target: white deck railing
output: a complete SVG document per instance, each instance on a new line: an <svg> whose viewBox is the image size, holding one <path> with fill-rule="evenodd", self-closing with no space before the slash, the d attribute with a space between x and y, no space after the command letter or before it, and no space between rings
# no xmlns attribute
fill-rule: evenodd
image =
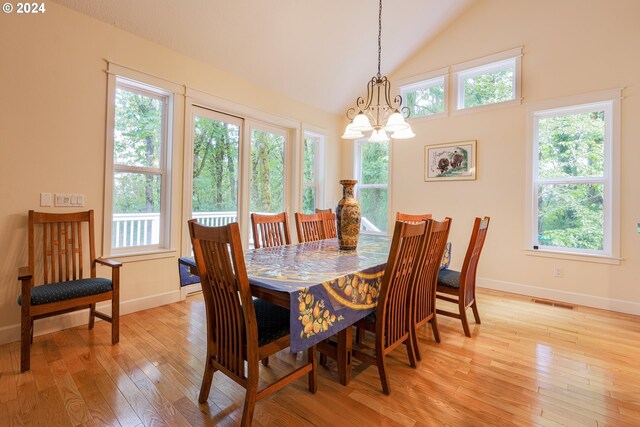
<svg viewBox="0 0 640 427"><path fill-rule="evenodd" d="M112 229L112 247L117 248L158 244L160 235L160 213L136 213L134 214L113 214ZM221 226L237 221L237 212L199 212L193 214L193 218L198 220L199 223L208 226ZM362 230L368 232L380 233L378 228L366 218L362 216L361 220Z"/></svg>
<svg viewBox="0 0 640 427"><path fill-rule="evenodd" d="M160 235L160 213L135 213L133 214L113 214L112 229L112 247L117 248L158 244ZM199 223L209 226L218 226L237 221L237 212L200 212L193 214L193 218L197 219Z"/></svg>

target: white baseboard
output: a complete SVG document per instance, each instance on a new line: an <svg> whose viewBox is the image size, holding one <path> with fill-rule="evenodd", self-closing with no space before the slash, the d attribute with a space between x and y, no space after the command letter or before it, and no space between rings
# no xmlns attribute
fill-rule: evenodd
<svg viewBox="0 0 640 427"><path fill-rule="evenodd" d="M524 295L552 300L618 312L636 315L640 315L640 303L622 300L589 295L585 294L546 288L510 282L488 279L478 278L477 285L479 287Z"/></svg>
<svg viewBox="0 0 640 427"><path fill-rule="evenodd" d="M181 300L185 300L188 294L199 292L203 289L201 289L201 284L199 283L196 283L188 285L184 286L181 286L180 291L180 298Z"/></svg>
<svg viewBox="0 0 640 427"><path fill-rule="evenodd" d="M88 309L74 312L39 320L34 323L34 336L50 333L85 324L88 322ZM181 298L181 294L180 290L176 290L165 293L120 302L120 314L123 315L179 301ZM20 340L20 323L0 328L0 345ZM107 314L111 314L111 302L97 303L97 309ZM96 321L101 320L96 317Z"/></svg>

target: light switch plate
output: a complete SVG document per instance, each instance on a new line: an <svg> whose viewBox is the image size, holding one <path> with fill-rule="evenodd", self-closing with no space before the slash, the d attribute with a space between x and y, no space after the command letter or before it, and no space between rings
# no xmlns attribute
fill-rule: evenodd
<svg viewBox="0 0 640 427"><path fill-rule="evenodd" d="M49 207L53 205L53 200L52 193L40 193L40 206L43 207Z"/></svg>
<svg viewBox="0 0 640 427"><path fill-rule="evenodd" d="M60 207L69 207L84 206L84 194L67 194L57 193L54 198L55 206Z"/></svg>

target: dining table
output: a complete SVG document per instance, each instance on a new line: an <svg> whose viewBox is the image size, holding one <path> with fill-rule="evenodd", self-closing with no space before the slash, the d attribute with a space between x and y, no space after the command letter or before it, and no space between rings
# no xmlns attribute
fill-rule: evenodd
<svg viewBox="0 0 640 427"><path fill-rule="evenodd" d="M351 377L352 325L375 311L392 239L386 235L360 235L356 250L341 250L337 238L287 245L247 250L244 254L247 273L253 296L290 309L290 352L302 351L314 345L337 362L339 382L344 385L348 384ZM198 275L193 258L180 258L182 279L184 266L190 267L189 275ZM450 254L449 244L442 265L448 265ZM335 335L337 340L328 340Z"/></svg>

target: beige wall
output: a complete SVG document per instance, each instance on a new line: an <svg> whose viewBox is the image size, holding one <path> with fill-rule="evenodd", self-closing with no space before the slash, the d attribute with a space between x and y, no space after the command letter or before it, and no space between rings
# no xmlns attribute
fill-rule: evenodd
<svg viewBox="0 0 640 427"><path fill-rule="evenodd" d="M0 20L0 243L2 250L0 273L0 342L18 338L19 311L17 269L26 263L26 214L29 209L39 209L39 192L85 194L85 207L96 210L98 242L97 251L101 254L104 187L106 94L107 90L106 60L110 61L253 108L327 131L326 177L329 184L337 181L337 152L338 118L254 85L214 68L53 3L47 3L46 14L38 16L1 15ZM174 175L178 177L174 184L172 245L177 251L168 258L126 263L122 271L121 298L125 311L174 298L178 290L177 257L182 246L180 228L187 220L181 217L182 205L183 123L177 122L176 129ZM338 185L326 185L326 199L330 205L338 198ZM176 107L184 111L184 101L178 96ZM70 211L63 208L42 208L51 211Z"/></svg>
<svg viewBox="0 0 640 427"><path fill-rule="evenodd" d="M453 267L461 266L474 216L488 215L493 218L479 269L482 285L527 294L640 313L640 235L636 231L636 222L640 222L640 200L638 196L640 141L640 57L637 53L640 36L640 2L633 0L598 1L594 0L481 0L434 40L426 45L391 76L392 81L438 69L523 45L523 105L413 122L416 139L393 142L393 209L410 212L431 212L437 217L449 216L453 218L451 239L454 244ZM525 162L527 137L526 120L527 105L537 101L623 87L621 143L621 254L623 259L619 266L536 257L525 255ZM461 181L436 183L423 181L424 145L476 139L478 146L478 180L470 182ZM552 277L555 265L564 269L563 278ZM342 172L349 171L349 161L345 160Z"/></svg>

